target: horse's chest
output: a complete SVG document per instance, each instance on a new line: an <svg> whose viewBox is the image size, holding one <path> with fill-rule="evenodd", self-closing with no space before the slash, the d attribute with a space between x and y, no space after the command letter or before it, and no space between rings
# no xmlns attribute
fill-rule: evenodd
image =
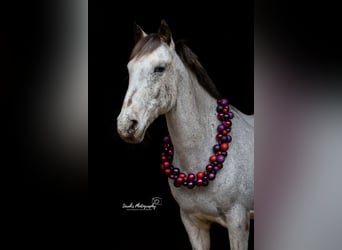
<svg viewBox="0 0 342 250"><path fill-rule="evenodd" d="M196 192L195 190L191 190L173 189L172 193L175 199L179 205L182 210L186 211L190 211L188 212L194 211L201 214L209 216L220 216L220 210L225 210L224 206L225 206L224 202L220 202L220 200L216 193L215 196L209 193L204 194L200 192Z"/></svg>

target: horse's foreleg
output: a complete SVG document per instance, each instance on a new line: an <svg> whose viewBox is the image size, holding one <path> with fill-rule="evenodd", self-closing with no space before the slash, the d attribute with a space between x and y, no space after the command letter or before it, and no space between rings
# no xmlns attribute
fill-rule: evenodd
<svg viewBox="0 0 342 250"><path fill-rule="evenodd" d="M242 206L238 205L234 205L229 211L227 215L227 221L228 229L230 244L230 249L233 250L247 250L248 248L249 233L250 221L250 214L248 210Z"/></svg>
<svg viewBox="0 0 342 250"><path fill-rule="evenodd" d="M189 237L190 242L193 250L209 250L210 248L210 223L208 222L203 221L196 217L191 214L189 214L185 212L181 209L180 214L181 214L181 218Z"/></svg>

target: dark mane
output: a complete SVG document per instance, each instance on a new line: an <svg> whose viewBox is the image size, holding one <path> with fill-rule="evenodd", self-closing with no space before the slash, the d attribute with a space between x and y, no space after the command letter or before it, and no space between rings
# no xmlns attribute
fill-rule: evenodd
<svg viewBox="0 0 342 250"><path fill-rule="evenodd" d="M199 61L197 56L192 51L185 43L183 40L176 42L176 51L178 55L186 67L188 67L195 75L196 76L199 83L211 96L217 99L221 98L221 96L218 91L215 85L204 68Z"/></svg>
<svg viewBox="0 0 342 250"><path fill-rule="evenodd" d="M196 55L192 51L185 43L183 40L180 40L175 43L176 52L186 67L192 71L196 77L200 85L213 97L217 99L222 98L218 91L215 85L204 68L199 61ZM134 58L138 58L144 55L149 54L161 45L163 41L163 37L158 33L154 33L146 36L140 39L134 47L132 51L130 56L130 60Z"/></svg>
<svg viewBox="0 0 342 250"><path fill-rule="evenodd" d="M142 38L137 42L132 51L129 59L138 58L142 56L143 55L149 54L155 50L155 49L161 45L162 41L162 39L160 35L156 33L152 33L154 34L150 34Z"/></svg>

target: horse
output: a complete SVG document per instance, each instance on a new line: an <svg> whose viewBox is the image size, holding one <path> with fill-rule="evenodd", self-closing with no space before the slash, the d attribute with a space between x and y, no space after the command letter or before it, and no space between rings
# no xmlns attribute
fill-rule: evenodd
<svg viewBox="0 0 342 250"><path fill-rule="evenodd" d="M184 41L174 42L171 30L164 18L160 24L158 32L146 34L140 26L135 23L135 43L127 65L129 77L128 88L123 101L121 111L117 118L117 131L124 142L137 144L143 141L146 130L157 117L164 115L169 134L163 138L163 147L160 166L167 176L171 192L180 209L180 216L193 250L206 250L210 248L210 227L214 222L228 229L229 244L231 250L248 250L250 220L254 218L254 115L247 115L229 103L227 99L222 98L213 82L193 51L186 45Z"/></svg>

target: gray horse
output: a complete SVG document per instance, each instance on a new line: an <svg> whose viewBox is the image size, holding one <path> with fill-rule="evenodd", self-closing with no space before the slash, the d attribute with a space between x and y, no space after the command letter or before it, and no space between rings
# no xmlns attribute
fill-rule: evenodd
<svg viewBox="0 0 342 250"><path fill-rule="evenodd" d="M162 156L162 168L169 178L169 183L172 194L179 205L181 218L189 237L193 249L200 250L206 250L210 248L210 226L213 222L228 228L231 250L248 250L248 245L250 221L254 216L254 117L244 114L228 103L226 99L220 99L220 95L196 56L186 45L174 43L170 29L166 22L162 20L158 33L146 34L140 27L136 25L136 43L127 66L129 73L129 86L117 122L118 133L125 142L132 143L139 143L143 140L146 130L159 115L165 115L170 138L166 138L165 144L169 153ZM216 148L213 154L213 144Z"/></svg>

